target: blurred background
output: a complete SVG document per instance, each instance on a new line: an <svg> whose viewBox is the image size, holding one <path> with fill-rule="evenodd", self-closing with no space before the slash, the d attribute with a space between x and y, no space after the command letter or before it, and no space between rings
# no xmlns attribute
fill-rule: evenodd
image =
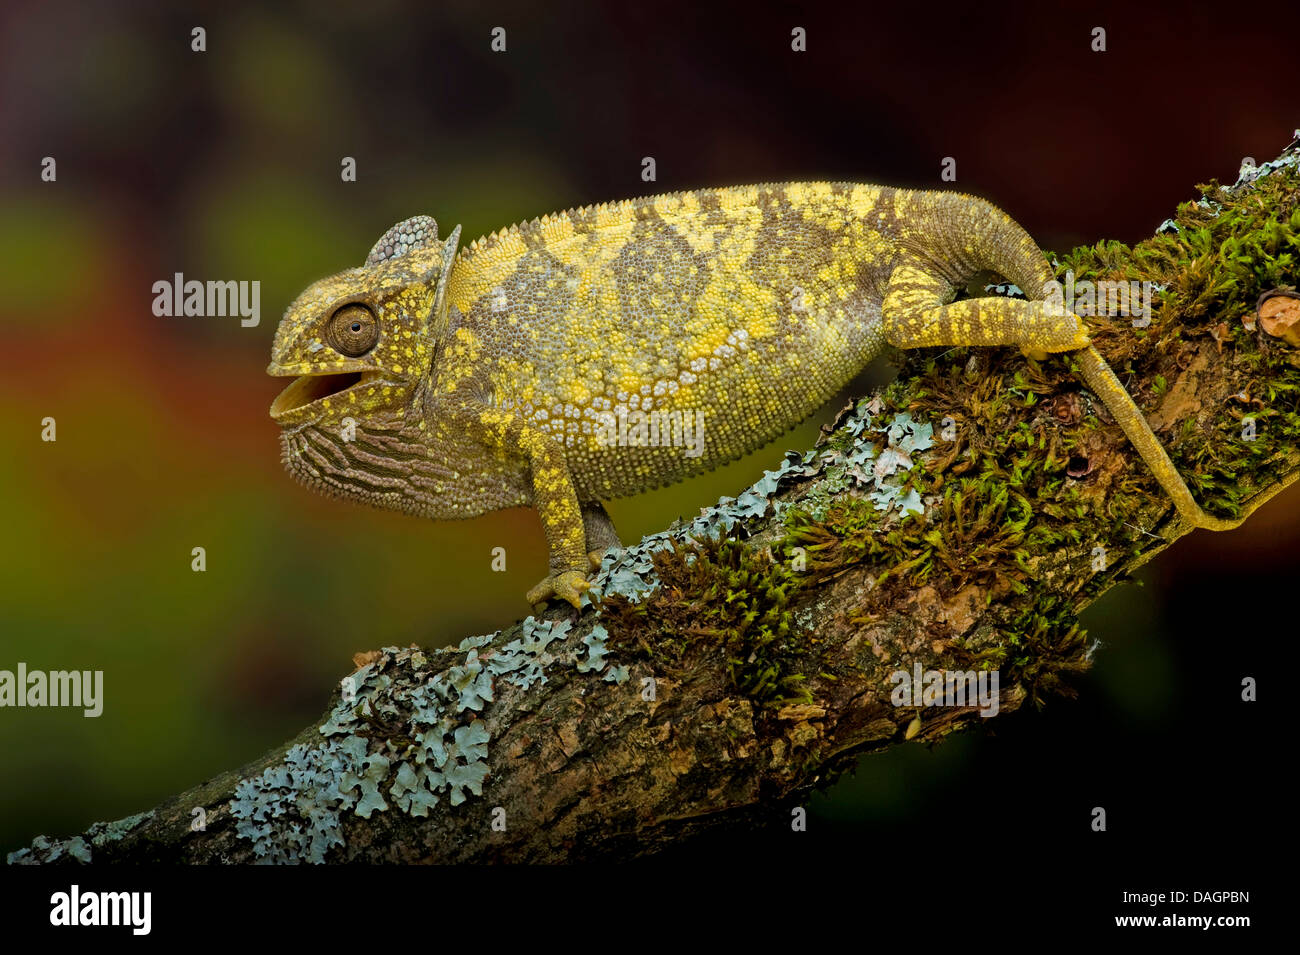
<svg viewBox="0 0 1300 955"><path fill-rule="evenodd" d="M0 710L0 851L138 811L267 750L317 717L354 651L395 644L439 645L508 625L529 611L521 596L546 568L541 524L530 510L441 525L323 499L284 474L268 405L282 384L263 374L279 314L311 280L359 263L392 222L423 212L471 237L553 210L640 194L759 181L840 179L937 188L942 157L956 157L959 187L998 202L1049 249L1145 236L1210 177L1233 181L1242 157L1274 158L1300 123L1300 101L1276 54L1300 17L1275 5L1257 22L1237 22L1207 6L1102 4L943 13L927 4L722 6L667 0L647 4L351 3L76 4L17 1L0 13L0 308L7 353L0 381L0 668L104 670L104 715L86 720L75 710ZM1237 533L1189 537L1087 612L1086 624L1105 644L1077 699L997 720L989 731L864 759L857 774L811 802L813 840L826 853L961 852L951 833L1024 841L1026 851L1062 842L1073 859L1048 875L1110 862L1086 828L1090 807L1104 804L1130 852L1232 855L1233 847L1267 838L1272 757L1259 711L1238 702L1242 675L1264 676L1270 652L1295 632L1251 615L1297 571L1300 493L1283 495ZM787 447L805 448L833 407L773 447L693 482L609 506L626 541L746 486ZM243 329L236 318L155 318L151 285L179 271L188 278L261 281L261 325ZM739 834L713 844L735 854L772 852ZM508 547L508 573L489 571L494 546ZM790 52L792 27L807 29L807 53ZM356 157L357 182L340 182L342 157ZM44 156L57 159L57 183L39 181ZM658 182L640 181L643 156L656 158ZM1090 51L1092 27L1107 29L1107 52ZM39 440L44 417L57 419L57 443ZM191 572L193 547L207 549L207 572ZM506 53L490 51L495 26L506 28ZM206 53L191 52L194 26L206 29Z"/></svg>

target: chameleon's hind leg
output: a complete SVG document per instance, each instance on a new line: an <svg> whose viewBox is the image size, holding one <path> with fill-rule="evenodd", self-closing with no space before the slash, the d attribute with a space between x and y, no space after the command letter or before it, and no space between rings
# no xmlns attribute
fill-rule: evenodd
<svg viewBox="0 0 1300 955"><path fill-rule="evenodd" d="M1054 309L1047 301L1030 301L993 296L951 301L956 288L944 278L931 272L921 262L903 262L895 267L882 306L885 335L890 344L903 349L934 346L1018 346L1028 353L1068 351L1087 347L1090 342L1084 322L1072 312Z"/></svg>
<svg viewBox="0 0 1300 955"><path fill-rule="evenodd" d="M588 558L593 570L599 569L606 551L612 548L621 548L621 541L611 519L601 503L594 501L581 504L582 517Z"/></svg>
<svg viewBox="0 0 1300 955"><path fill-rule="evenodd" d="M895 270L882 306L887 341L899 348L935 346L1019 346L1025 353L1076 351L1086 383L1103 402L1177 508L1182 519L1194 526L1221 531L1235 527L1281 488L1273 489L1251 502L1238 519L1223 519L1210 516L1199 506L1138 407L1089 340L1086 327L1078 316L1046 301L1030 301L997 297L981 297L949 303L954 287L947 280L928 271L922 262L903 262Z"/></svg>

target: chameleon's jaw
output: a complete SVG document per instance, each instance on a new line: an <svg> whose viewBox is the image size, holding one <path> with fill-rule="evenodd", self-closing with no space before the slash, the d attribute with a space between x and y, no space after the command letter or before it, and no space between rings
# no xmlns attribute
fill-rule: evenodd
<svg viewBox="0 0 1300 955"><path fill-rule="evenodd" d="M327 408L326 402L369 383L380 377L380 372L375 369L364 369L334 373L317 373L305 374L298 377L275 398L270 409L270 415L278 423L285 426L305 423L319 418Z"/></svg>

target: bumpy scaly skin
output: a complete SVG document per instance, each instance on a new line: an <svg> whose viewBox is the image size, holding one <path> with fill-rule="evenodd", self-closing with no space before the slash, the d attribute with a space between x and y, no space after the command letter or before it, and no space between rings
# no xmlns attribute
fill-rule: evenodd
<svg viewBox="0 0 1300 955"><path fill-rule="evenodd" d="M277 332L270 374L302 376L277 399L271 413L283 427L284 464L300 480L327 493L439 519L472 517L499 508L530 505L538 509L551 548L550 575L528 595L533 603L556 595L577 604L592 556L618 541L599 501L637 493L708 470L760 447L809 416L888 344L904 348L938 345L1017 345L1030 354L1083 349L1083 371L1189 519L1210 527L1137 409L1092 347L1079 317L1052 312L1042 300L1051 271L1033 240L1000 209L971 196L838 183L794 183L687 192L571 210L496 232L455 255L459 229L443 244L428 216L404 221L382 236L364 265L315 283L290 306ZM379 331L374 348L357 358L339 351L329 329L340 308L360 304L375 314ZM992 297L951 302L957 289L982 270L993 270L1020 286L1035 302ZM637 445L638 413L665 424L658 446ZM684 448L684 441L702 415L702 442ZM665 447L673 421L693 426Z"/></svg>

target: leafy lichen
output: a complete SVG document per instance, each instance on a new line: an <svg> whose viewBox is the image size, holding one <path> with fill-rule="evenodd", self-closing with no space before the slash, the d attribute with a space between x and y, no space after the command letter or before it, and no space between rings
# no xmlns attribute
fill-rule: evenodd
<svg viewBox="0 0 1300 955"><path fill-rule="evenodd" d="M466 639L452 652L458 661L433 673L429 656L417 649L386 648L377 658L343 680L339 701L319 730L324 742L290 748L282 763L238 783L231 805L238 837L251 841L259 863L323 863L331 850L344 844L343 815L349 811L362 818L393 809L424 819L444 796L452 807L481 794L488 775L490 730L483 716L499 694L498 679L524 691L547 680L546 671L561 663L573 664L578 673L603 673L606 681L625 682L627 670L610 666L603 627L594 628L570 649L571 622L525 619L518 638L497 647L498 634Z"/></svg>
<svg viewBox="0 0 1300 955"><path fill-rule="evenodd" d="M52 840L43 835L35 837L31 846L7 854L7 864L27 865L46 864L62 861L88 864L92 862L93 849L101 849L121 839L154 816L155 812L151 810L109 822L97 822L91 825L82 836L76 836L66 840Z"/></svg>

